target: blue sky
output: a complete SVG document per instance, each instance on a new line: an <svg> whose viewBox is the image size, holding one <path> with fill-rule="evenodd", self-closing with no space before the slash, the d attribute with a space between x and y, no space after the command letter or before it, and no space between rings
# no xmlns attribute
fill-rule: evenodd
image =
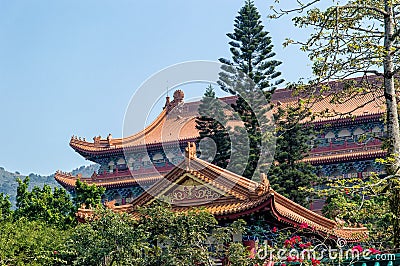
<svg viewBox="0 0 400 266"><path fill-rule="evenodd" d="M216 60L221 57L230 58L228 39L225 34L233 31L233 20L244 1L234 0L213 0L193 1L181 0L161 1L150 0L144 1L122 0L114 1L92 0L64 0L12 1L0 0L0 111L1 131L0 166L26 174L33 172L48 175L59 169L69 171L83 164L89 163L71 149L68 144L71 136L76 135L90 139L97 135L105 136L110 132L115 137L121 137L124 113L133 93L149 76L170 65L190 60ZM256 5L262 14L264 23L272 38L277 56L283 63L280 70L287 81L295 81L302 77L310 77L310 67L306 55L296 47L282 48L282 43L286 37L306 37L306 32L293 28L288 17L273 22L266 19L272 0L257 0Z"/></svg>

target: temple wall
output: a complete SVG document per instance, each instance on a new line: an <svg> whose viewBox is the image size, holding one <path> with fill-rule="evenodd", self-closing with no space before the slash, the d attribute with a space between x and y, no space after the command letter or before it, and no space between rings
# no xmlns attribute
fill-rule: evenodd
<svg viewBox="0 0 400 266"><path fill-rule="evenodd" d="M353 124L345 126L339 126L327 125L317 130L316 138L312 144L316 145L311 152L312 157L316 157L331 156L343 154L350 154L354 152L359 152L379 149L382 144L380 139L385 136L386 129L382 121L375 122ZM383 165L376 163L374 159L364 160L357 160L346 162L338 160L337 162L318 165L317 174L322 177L334 178L345 177L364 177L369 176L372 172L383 173L384 169Z"/></svg>

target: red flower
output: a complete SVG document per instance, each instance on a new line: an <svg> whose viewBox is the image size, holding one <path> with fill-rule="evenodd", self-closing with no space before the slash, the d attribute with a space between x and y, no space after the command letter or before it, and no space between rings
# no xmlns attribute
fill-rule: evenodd
<svg viewBox="0 0 400 266"><path fill-rule="evenodd" d="M301 242L301 240L300 236L293 236L290 240L291 242L296 243L297 242Z"/></svg>
<svg viewBox="0 0 400 266"><path fill-rule="evenodd" d="M284 246L288 248L293 246L293 244L291 240L288 239L284 241Z"/></svg>
<svg viewBox="0 0 400 266"><path fill-rule="evenodd" d="M275 233L277 232L277 227L273 227L272 232Z"/></svg>
<svg viewBox="0 0 400 266"><path fill-rule="evenodd" d="M378 250L374 248L369 248L369 251L373 254L381 254L381 251Z"/></svg>
<svg viewBox="0 0 400 266"><path fill-rule="evenodd" d="M315 266L320 264L321 262L319 260L312 258L311 259L312 265Z"/></svg>
<svg viewBox="0 0 400 266"><path fill-rule="evenodd" d="M286 264L285 263L281 263L281 266L286 266Z"/></svg>
<svg viewBox="0 0 400 266"><path fill-rule="evenodd" d="M53 251L53 254L56 255L58 254L58 251Z"/></svg>
<svg viewBox="0 0 400 266"><path fill-rule="evenodd" d="M300 262L303 262L303 259L299 258L295 256L288 256L286 260L289 262L298 262L296 261Z"/></svg>
<svg viewBox="0 0 400 266"><path fill-rule="evenodd" d="M354 251L357 251L361 253L363 250L363 248L359 245L355 246L351 249Z"/></svg>
<svg viewBox="0 0 400 266"><path fill-rule="evenodd" d="M301 223L299 227L300 229L304 229L308 228L309 225L307 223L303 222L304 223Z"/></svg>
<svg viewBox="0 0 400 266"><path fill-rule="evenodd" d="M291 262L296 260L297 259L293 256L292 258L292 256L288 256L287 259L288 262Z"/></svg>

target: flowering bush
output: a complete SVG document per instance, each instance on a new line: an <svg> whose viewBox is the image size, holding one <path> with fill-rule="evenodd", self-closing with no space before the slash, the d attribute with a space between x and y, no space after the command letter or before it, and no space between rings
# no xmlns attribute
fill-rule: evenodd
<svg viewBox="0 0 400 266"><path fill-rule="evenodd" d="M366 243L358 243L355 245L348 245L344 239L335 240L330 236L325 236L319 235L317 231L306 223L303 223L295 228L291 227L280 229L276 227L271 228L267 225L256 225L248 226L247 234L254 233L252 237L248 236L246 240L252 239L256 242L253 257L254 265L266 265L270 266L275 265L285 266L294 265L307 265L311 266L328 265L335 265L339 262L347 259L353 261L360 259L364 256L382 253L377 249L371 247Z"/></svg>

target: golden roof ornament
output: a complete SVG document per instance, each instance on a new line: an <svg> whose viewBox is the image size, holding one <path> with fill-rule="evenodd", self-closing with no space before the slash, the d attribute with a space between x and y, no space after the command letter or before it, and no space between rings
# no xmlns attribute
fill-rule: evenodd
<svg viewBox="0 0 400 266"><path fill-rule="evenodd" d="M187 164L186 168L188 168L185 170L189 170L190 166L190 162L191 160L196 158L196 146L194 142L188 142L188 145L185 149L185 159Z"/></svg>
<svg viewBox="0 0 400 266"><path fill-rule="evenodd" d="M173 99L171 102L169 96L166 97L166 102L164 108L165 109L167 110L167 113L171 111L173 109L179 105L183 104L184 100L184 92L181 90L179 89L175 91L173 95Z"/></svg>
<svg viewBox="0 0 400 266"><path fill-rule="evenodd" d="M257 195L262 195L270 191L270 183L265 173L261 173L260 178L260 182L256 190Z"/></svg>
<svg viewBox="0 0 400 266"><path fill-rule="evenodd" d="M185 149L185 157L190 160L196 158L196 146L194 142L188 142L188 146Z"/></svg>

